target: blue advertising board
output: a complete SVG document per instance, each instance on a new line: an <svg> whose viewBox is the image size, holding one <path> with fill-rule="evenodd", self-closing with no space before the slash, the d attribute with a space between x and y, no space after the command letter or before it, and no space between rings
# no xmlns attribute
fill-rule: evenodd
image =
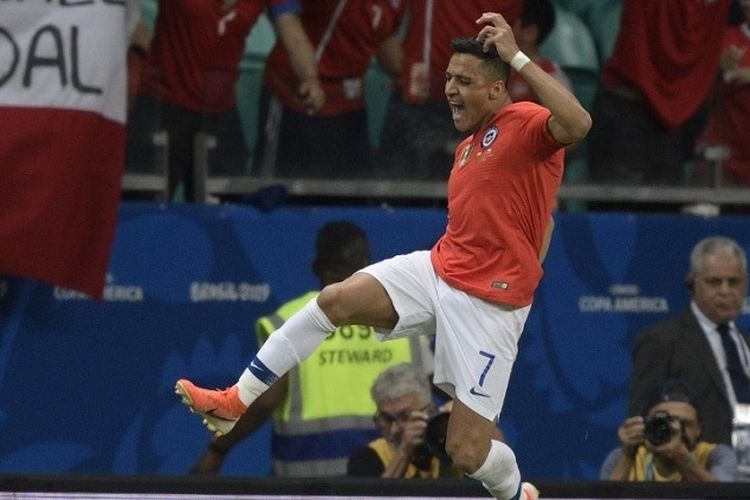
<svg viewBox="0 0 750 500"><path fill-rule="evenodd" d="M0 278L0 473L185 474L205 448L209 435L173 393L174 381L184 376L208 386L222 387L233 383L257 349L252 323L288 300L318 287L311 268L316 231L330 220L353 220L367 231L375 260L418 249L430 248L446 225L444 209L398 208L287 207L266 214L248 206L204 206L127 203L122 205L103 301L93 301L76 292L14 277ZM750 249L748 219L737 217L702 219L676 215L560 214L542 280L521 344L500 424L527 477L555 479L595 479L605 454L617 444L616 428L625 416L632 343L639 330L685 308L690 298L683 284L690 249L700 238L714 234L728 235ZM270 432L268 424L229 454L223 475L266 475L270 473ZM747 327L748 304L741 322Z"/></svg>

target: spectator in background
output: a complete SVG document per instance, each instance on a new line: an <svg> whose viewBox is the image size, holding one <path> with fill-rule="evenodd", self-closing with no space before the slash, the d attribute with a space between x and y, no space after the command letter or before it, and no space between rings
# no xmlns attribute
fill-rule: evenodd
<svg viewBox="0 0 750 500"><path fill-rule="evenodd" d="M719 64L722 34L732 0L699 1L693 0L624 0L620 28L613 52L603 71L600 88L594 103L592 115L594 125L589 138L589 165L595 181L628 184L675 184L683 181L683 163L692 152L698 112L707 100Z"/></svg>
<svg viewBox="0 0 750 500"><path fill-rule="evenodd" d="M302 0L303 9L302 22L314 46L318 72L327 98L325 105L313 113L296 98L296 92L291 79L290 53L277 44L267 58L259 116L259 138L256 151L254 171L263 175L282 177L357 177L370 174L370 151L364 95L364 78L375 54L386 71L394 72L398 64L398 40L396 34L398 0Z"/></svg>
<svg viewBox="0 0 750 500"><path fill-rule="evenodd" d="M676 381L666 381L650 401L644 416L631 416L618 429L618 435L621 445L607 456L601 468L600 479L623 481L693 482L736 481L738 473L736 455L729 445L707 442L701 438L701 417L691 399L689 387ZM712 418L710 414L705 416L706 421Z"/></svg>
<svg viewBox="0 0 750 500"><path fill-rule="evenodd" d="M745 19L740 25L727 27L724 32L720 72L720 82L718 86L718 94L710 112L708 124L699 142L699 149L703 150L708 146L720 144L728 147L728 158L722 162L722 171L721 184L730 185L750 185L750 142L747 137L750 126L750 0L737 0ZM698 164L694 181L701 184L711 184L712 172L704 160Z"/></svg>
<svg viewBox="0 0 750 500"><path fill-rule="evenodd" d="M550 0L524 0L522 12L520 18L513 26L514 35L518 43L519 49L529 56L535 63L566 87L569 91L573 92L573 86L563 70L556 62L542 57L539 48L555 26L555 10ZM538 97L517 71L512 71L508 83L508 91L513 102L524 101L540 102Z"/></svg>
<svg viewBox="0 0 750 500"><path fill-rule="evenodd" d="M420 478L461 477L460 473L454 469L444 449L446 427L440 425L443 421L434 419L431 428L433 434L428 442L427 431L429 419L438 414L438 410L432 401L430 384L423 372L408 364L397 364L383 371L375 381L370 392L377 408L374 420L382 435L354 452L349 459L347 470L349 476L396 478ZM442 411L448 411L449 404Z"/></svg>
<svg viewBox="0 0 750 500"><path fill-rule="evenodd" d="M747 293L747 262L745 252L734 240L725 237L713 236L702 240L695 245L690 256L690 267L686 280L692 299L689 308L672 319L649 328L639 335L635 344L630 392L629 415L641 415L646 411L649 392L665 380L680 379L689 385L693 391L692 400L699 414L704 416L702 437L709 442L732 445L731 440L735 403L750 403L750 379L748 379L750 355L747 337L739 331L735 321L742 311Z"/></svg>
<svg viewBox="0 0 750 500"><path fill-rule="evenodd" d="M454 158L455 148L465 137L445 119L450 114L444 91L446 67L451 56L450 43L454 38L473 35L476 31L476 19L486 12L499 12L511 26L520 18L523 0L470 0L452 1L404 0L405 17L408 21L404 38L399 76L394 80L396 87L389 103L381 138L381 146L377 175L383 177L441 180L446 179Z"/></svg>
<svg viewBox="0 0 750 500"><path fill-rule="evenodd" d="M281 43L291 56L292 61L288 84L300 106L310 110L318 109L325 100L318 78L313 49L299 21L300 6L298 0L160 0L153 38L144 69L142 91L137 103L129 133L129 165L144 160L138 156L140 146L149 142L148 135L161 126L169 135L168 197L172 199L178 186L183 182L185 201L193 201L194 183L194 138L199 131L217 136L216 155L221 161L212 166L215 173L243 174L248 155L236 106L235 84L239 76L239 63L244 52L246 36L266 8L274 23Z"/></svg>
<svg viewBox="0 0 750 500"><path fill-rule="evenodd" d="M129 0L126 5L127 9L127 31L130 38L130 43L128 47L128 55L127 59L128 71L127 97L128 109L129 113L134 106L137 95L140 89L143 66L145 58L150 46L151 40L151 36L145 24L142 19L140 4L139 0Z"/></svg>
<svg viewBox="0 0 750 500"><path fill-rule="evenodd" d="M229 451L273 416L272 455L274 475L287 477L345 476L348 456L355 449L378 435L371 419L376 407L369 395L370 386L382 370L397 363L408 362L411 369L425 379L432 369L430 347L416 339L401 339L393 343L382 344L376 339L374 329L364 326L343 326L332 332L315 353L284 376L247 411L230 431L222 425L225 421L214 419L206 422L210 430L221 435L212 441L191 472L202 474L217 473ZM339 221L327 223L318 232L315 258L311 266L321 288L344 279L370 262L369 244L363 230L351 222ZM256 333L260 346L293 314L318 295L319 291L311 291L279 307L275 313L256 321ZM360 362L330 362L335 356L355 357Z"/></svg>

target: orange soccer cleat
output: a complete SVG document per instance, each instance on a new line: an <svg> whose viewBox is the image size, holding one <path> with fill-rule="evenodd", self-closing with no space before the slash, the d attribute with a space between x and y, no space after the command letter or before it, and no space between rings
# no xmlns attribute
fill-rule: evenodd
<svg viewBox="0 0 750 500"><path fill-rule="evenodd" d="M202 388L185 379L179 379L175 386L175 393L181 396L182 403L189 407L191 412L197 413L204 418L203 422L211 432L218 436L229 432L247 408L238 397L238 389L236 385L223 390Z"/></svg>

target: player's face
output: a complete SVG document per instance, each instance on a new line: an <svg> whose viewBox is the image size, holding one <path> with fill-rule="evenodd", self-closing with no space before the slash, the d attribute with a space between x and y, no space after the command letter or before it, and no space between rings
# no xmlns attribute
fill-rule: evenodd
<svg viewBox="0 0 750 500"><path fill-rule="evenodd" d="M743 14L745 16L746 20L750 20L750 0L740 0L739 4Z"/></svg>
<svg viewBox="0 0 750 500"><path fill-rule="evenodd" d="M741 312L747 292L747 275L742 266L740 259L736 257L716 254L709 254L704 257L703 269L693 277L693 298L700 309L706 316L717 324L726 323L735 319Z"/></svg>
<svg viewBox="0 0 750 500"><path fill-rule="evenodd" d="M481 68L482 60L472 55L459 53L452 56L445 74L445 92L450 108L453 121L456 129L462 132L475 133L491 120L495 110L491 105L492 98L496 98L503 85L501 81L491 79L487 73Z"/></svg>

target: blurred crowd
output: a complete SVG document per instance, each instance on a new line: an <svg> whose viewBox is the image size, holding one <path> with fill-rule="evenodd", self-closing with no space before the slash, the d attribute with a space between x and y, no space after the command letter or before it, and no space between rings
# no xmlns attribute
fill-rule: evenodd
<svg viewBox="0 0 750 500"><path fill-rule="evenodd" d="M750 151L742 135L750 119L750 0L721 0L698 2L691 0L469 0L461 2L423 0L140 0L141 19L131 41L127 173L166 173L168 200L195 201L195 179L204 176L250 176L268 178L446 180L460 137L450 121L442 86L452 38L476 32L475 21L485 11L500 11L512 27L521 49L546 71L568 86L591 113L594 123L589 139L567 150L566 183L585 182L607 185L744 186L750 184ZM513 100L535 100L523 80L511 75L508 85Z"/></svg>

